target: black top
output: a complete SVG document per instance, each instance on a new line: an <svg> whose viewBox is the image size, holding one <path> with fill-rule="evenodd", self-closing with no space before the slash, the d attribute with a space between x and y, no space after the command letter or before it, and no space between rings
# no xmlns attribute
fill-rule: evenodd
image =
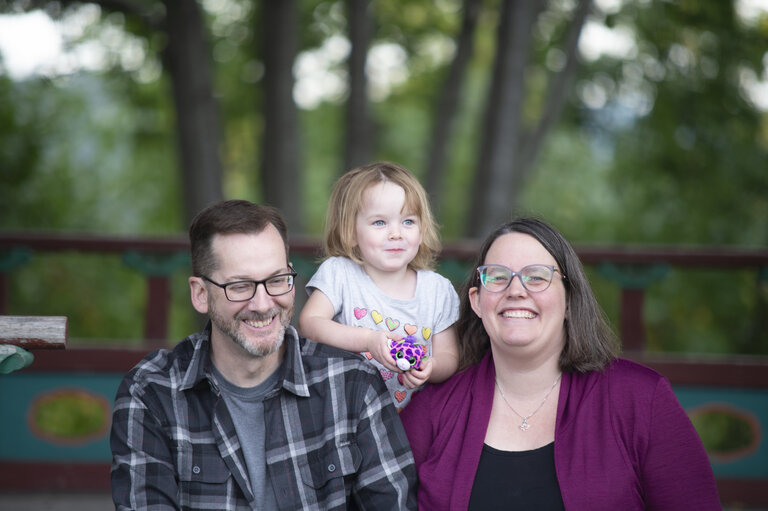
<svg viewBox="0 0 768 511"><path fill-rule="evenodd" d="M565 511L555 471L554 458L554 442L530 451L503 451L484 445L470 496L468 511L507 510Z"/></svg>

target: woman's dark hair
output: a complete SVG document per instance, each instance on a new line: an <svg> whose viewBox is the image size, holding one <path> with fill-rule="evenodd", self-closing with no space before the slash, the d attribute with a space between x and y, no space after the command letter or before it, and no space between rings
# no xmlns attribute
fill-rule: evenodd
<svg viewBox="0 0 768 511"><path fill-rule="evenodd" d="M285 245L287 266L289 252L286 225L280 213L276 208L256 204L243 200L228 200L215 203L207 207L198 213L192 221L189 229L192 269L192 274L198 277L211 274L218 267L212 249L212 241L214 236L218 234L243 234L260 233L271 224L277 229Z"/></svg>
<svg viewBox="0 0 768 511"><path fill-rule="evenodd" d="M460 358L460 370L480 361L490 347L490 340L481 320L472 309L469 298L469 289L481 286L476 268L483 264L490 248L498 237L515 232L532 236L553 256L557 264L566 277L563 281L566 290L567 318L565 322L566 341L559 360L560 369L565 372L584 372L602 369L618 355L619 345L602 309L598 304L577 254L565 238L552 227L540 220L531 218L519 218L498 227L483 243L472 272L460 290L460 314L457 323L457 330ZM477 292L483 292L481 287Z"/></svg>

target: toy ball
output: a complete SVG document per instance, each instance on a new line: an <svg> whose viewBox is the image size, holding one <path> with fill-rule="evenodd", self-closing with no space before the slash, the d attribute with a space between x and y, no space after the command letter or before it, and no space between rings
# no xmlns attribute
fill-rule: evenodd
<svg viewBox="0 0 768 511"><path fill-rule="evenodd" d="M426 356L426 346L417 342L415 336L409 335L397 341L392 341L391 346L390 353L395 360L398 368L404 371L414 368L419 370L422 359Z"/></svg>

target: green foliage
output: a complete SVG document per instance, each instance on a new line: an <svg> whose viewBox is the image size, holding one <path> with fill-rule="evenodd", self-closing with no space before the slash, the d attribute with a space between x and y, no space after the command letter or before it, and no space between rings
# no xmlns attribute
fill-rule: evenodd
<svg viewBox="0 0 768 511"><path fill-rule="evenodd" d="M630 61L616 61L606 58L582 69L582 76L599 86L607 95L605 106L598 110L581 109L579 122L591 129L611 156L612 168L607 178L608 192L620 204L612 218L616 241L648 243L685 243L762 246L768 245L768 179L764 168L768 157L768 144L763 134L767 119L746 98L741 78L745 68L760 71L768 34L764 27L761 33L740 24L736 19L731 2L702 3L692 2L651 2L643 6L636 4L614 17L614 23L632 26L640 35L639 54ZM652 109L645 113L643 102L651 102Z"/></svg>
<svg viewBox="0 0 768 511"><path fill-rule="evenodd" d="M304 177L303 189L296 189L297 196L303 197L305 201L305 212L307 216L305 227L306 232L319 238L323 234L326 207L334 181L343 171L343 136L342 127L344 123L344 113L341 106L323 102L317 109L302 112L301 118L302 130L302 139L307 155L304 159L304 166L307 170Z"/></svg>
<svg viewBox="0 0 768 511"><path fill-rule="evenodd" d="M123 83L113 78L84 74L55 80L36 79L4 86L3 117L9 120L0 129L15 135L2 138L1 166L12 171L2 174L3 185L0 189L0 228L92 231L102 233L155 233L177 230L179 223L178 175L162 170L174 167L173 149L169 144L168 127L160 111L143 103L147 98L139 94L131 99ZM21 143L14 141L22 138L26 141Z"/></svg>
<svg viewBox="0 0 768 511"><path fill-rule="evenodd" d="M741 418L727 412L714 410L694 415L691 420L699 435L705 448L710 455L721 456L735 453L748 447L756 442L755 433L749 423Z"/></svg>
<svg viewBox="0 0 768 511"><path fill-rule="evenodd" d="M77 391L71 391L49 396L35 407L34 422L37 429L49 435L63 439L75 439L82 438L99 433L106 428L108 419L108 408L100 401L85 393Z"/></svg>
<svg viewBox="0 0 768 511"><path fill-rule="evenodd" d="M75 345L83 338L110 339L117 343L132 339L140 339L143 335L143 323L145 292L145 281L144 276L126 267L118 256L109 257L98 254L90 255L72 253L68 254L36 254L30 263L14 271L10 280L10 307L8 313L12 315L47 315L68 317L68 335Z"/></svg>

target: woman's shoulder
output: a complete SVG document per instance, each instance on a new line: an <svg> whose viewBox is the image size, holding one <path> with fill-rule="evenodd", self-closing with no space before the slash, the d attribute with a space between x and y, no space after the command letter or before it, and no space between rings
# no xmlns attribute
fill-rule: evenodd
<svg viewBox="0 0 768 511"><path fill-rule="evenodd" d="M645 388L650 387L654 387L665 377L652 368L631 360L623 358L616 358L604 371L605 377L612 381L622 384L641 387Z"/></svg>
<svg viewBox="0 0 768 511"><path fill-rule="evenodd" d="M614 407L621 408L629 407L633 408L638 406L644 408L652 403L660 386L669 388L669 384L663 375L651 368L631 360L618 358L613 361L601 372L593 372L574 377L574 384L572 390L572 395L576 400L585 399L587 403L593 401L589 396L598 397L598 402L610 401Z"/></svg>
<svg viewBox="0 0 768 511"><path fill-rule="evenodd" d="M616 357L603 371L592 371L584 373L570 373L570 399L585 399L595 392L602 393L608 390L608 395L621 398L627 397L631 395L639 395L652 396L659 383L666 381L663 375L651 368L631 360Z"/></svg>
<svg viewBox="0 0 768 511"><path fill-rule="evenodd" d="M568 406L563 410L562 424L567 425L583 414L599 416L599 410L610 409L613 417L621 417L632 423L637 417L646 417L659 397L665 398L672 395L671 387L663 376L651 368L627 359L617 358L602 371L595 371L584 373L569 373L568 396Z"/></svg>

